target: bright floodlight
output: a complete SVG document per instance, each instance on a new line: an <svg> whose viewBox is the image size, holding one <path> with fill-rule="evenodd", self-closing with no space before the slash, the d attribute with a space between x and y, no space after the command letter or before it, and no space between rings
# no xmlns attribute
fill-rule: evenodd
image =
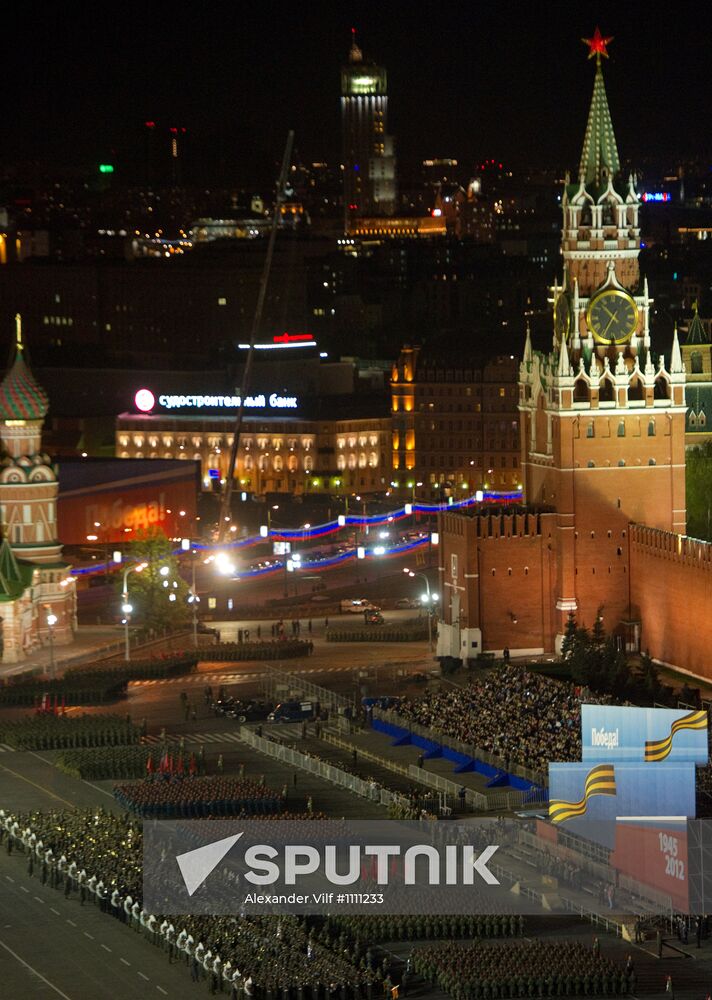
<svg viewBox="0 0 712 1000"><path fill-rule="evenodd" d="M269 531L269 529L267 525L261 525L260 528L260 536L264 538L268 537Z"/></svg>
<svg viewBox="0 0 712 1000"><path fill-rule="evenodd" d="M424 603L429 603L431 599L429 594L426 593L421 595L421 602Z"/></svg>
<svg viewBox="0 0 712 1000"><path fill-rule="evenodd" d="M130 615L133 610L133 606L129 603L126 603L122 604L122 612L126 615Z"/></svg>
<svg viewBox="0 0 712 1000"><path fill-rule="evenodd" d="M361 546L357 546L357 558L360 559L365 559L366 555L365 547Z"/></svg>
<svg viewBox="0 0 712 1000"><path fill-rule="evenodd" d="M47 615L47 622L48 626L52 627L57 623L58 619L56 615L52 613Z"/></svg>
<svg viewBox="0 0 712 1000"><path fill-rule="evenodd" d="M121 551L115 550L113 553L112 559L113 563L117 564L121 564L123 559Z"/></svg>
<svg viewBox="0 0 712 1000"><path fill-rule="evenodd" d="M338 526L340 527L344 527L346 523L346 519L345 515L341 514L342 515L338 515L338 520L337 518Z"/></svg>
<svg viewBox="0 0 712 1000"><path fill-rule="evenodd" d="M189 538L182 538L181 541L181 548L184 552L190 550L191 543Z"/></svg>
<svg viewBox="0 0 712 1000"><path fill-rule="evenodd" d="M159 572L161 576L166 577L170 573L170 569L169 566L165 565L160 568Z"/></svg>
<svg viewBox="0 0 712 1000"><path fill-rule="evenodd" d="M378 546L374 547L373 551L373 555L380 556L384 555L386 550L384 546Z"/></svg>
<svg viewBox="0 0 712 1000"><path fill-rule="evenodd" d="M406 515L411 515L413 511L413 507L412 503L406 503L404 506L404 510Z"/></svg>
<svg viewBox="0 0 712 1000"><path fill-rule="evenodd" d="M169 599L171 602L175 602L176 601L176 597L175 593L170 593L169 595Z"/></svg>
<svg viewBox="0 0 712 1000"><path fill-rule="evenodd" d="M224 551L217 554L215 559L216 567L221 574L226 575L232 575L235 571L235 565Z"/></svg>

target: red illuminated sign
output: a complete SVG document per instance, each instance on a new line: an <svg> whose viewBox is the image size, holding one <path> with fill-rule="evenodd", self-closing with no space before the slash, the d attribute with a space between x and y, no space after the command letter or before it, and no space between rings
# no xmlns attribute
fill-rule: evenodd
<svg viewBox="0 0 712 1000"><path fill-rule="evenodd" d="M273 343L296 343L306 341L312 341L312 336L308 334L290 334L286 332L282 334L273 336Z"/></svg>

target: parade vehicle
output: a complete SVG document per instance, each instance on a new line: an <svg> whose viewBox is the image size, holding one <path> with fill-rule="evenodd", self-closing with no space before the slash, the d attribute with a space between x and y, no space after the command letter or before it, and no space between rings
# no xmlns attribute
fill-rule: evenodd
<svg viewBox="0 0 712 1000"><path fill-rule="evenodd" d="M243 701L237 700L225 711L226 716L234 719L241 723L255 721L262 721L267 719L273 707L271 704L254 700Z"/></svg>
<svg viewBox="0 0 712 1000"><path fill-rule="evenodd" d="M384 615L378 610L366 610L364 613L364 620L366 624L380 625L384 623Z"/></svg>
<svg viewBox="0 0 712 1000"><path fill-rule="evenodd" d="M319 707L318 703L308 701L304 702L296 701L290 701L278 704L268 716L268 722L299 722L311 719L318 714Z"/></svg>
<svg viewBox="0 0 712 1000"><path fill-rule="evenodd" d="M360 599L346 599L341 601L340 606L342 612L348 613L359 614L368 611L380 611L381 609L367 600L362 598Z"/></svg>

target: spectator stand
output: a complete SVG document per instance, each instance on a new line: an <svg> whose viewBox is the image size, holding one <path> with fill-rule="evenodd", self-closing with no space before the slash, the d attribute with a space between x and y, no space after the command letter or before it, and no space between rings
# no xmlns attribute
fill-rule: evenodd
<svg viewBox="0 0 712 1000"><path fill-rule="evenodd" d="M474 808L500 811L521 808L528 805L548 803L547 781L541 773L516 765L507 766L505 762L483 750L468 745L404 718L393 711L374 708L372 714L372 728L393 739L393 746L408 744L420 748L425 759L441 757L452 763L454 774L474 771L487 778L487 786L498 790L481 793L466 790L466 801L471 802ZM423 779L449 793L456 782L424 771L414 766L413 771L421 771ZM499 791L505 784L510 787L508 791Z"/></svg>

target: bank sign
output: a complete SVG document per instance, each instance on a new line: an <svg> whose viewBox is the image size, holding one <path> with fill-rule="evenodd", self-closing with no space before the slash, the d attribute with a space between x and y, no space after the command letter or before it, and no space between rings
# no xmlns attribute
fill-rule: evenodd
<svg viewBox="0 0 712 1000"><path fill-rule="evenodd" d="M664 762L691 762L701 765L708 763L708 719L706 711L683 709L658 709L601 705L582 705L582 761L587 762L639 762L645 764L660 764Z"/></svg>
<svg viewBox="0 0 712 1000"><path fill-rule="evenodd" d="M134 396L134 407L141 413L150 413L172 411L184 411L197 412L211 410L236 410L242 405L247 409L254 410L271 411L294 410L298 408L299 402L298 397L274 392L269 394L261 393L246 396L243 401L240 395L225 395L208 393L202 394L167 394L144 387L137 390Z"/></svg>

